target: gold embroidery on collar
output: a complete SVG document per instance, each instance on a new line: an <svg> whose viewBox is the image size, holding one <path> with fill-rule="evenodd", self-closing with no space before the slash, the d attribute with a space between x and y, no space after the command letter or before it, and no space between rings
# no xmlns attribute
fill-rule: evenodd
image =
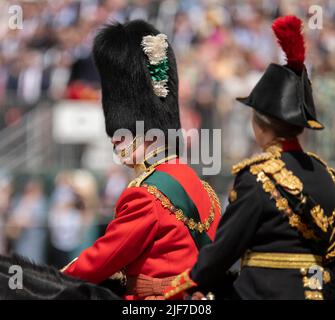
<svg viewBox="0 0 335 320"><path fill-rule="evenodd" d="M201 233L205 231L208 231L215 217L215 200L212 194L209 194L211 205L210 213L207 219L203 223L194 221L194 219L186 217L181 209L175 207L165 195L154 186L150 185L143 184L142 186L146 188L148 192L156 197L161 203L163 207L169 210L175 215L177 220L182 221L190 230L195 231Z"/></svg>

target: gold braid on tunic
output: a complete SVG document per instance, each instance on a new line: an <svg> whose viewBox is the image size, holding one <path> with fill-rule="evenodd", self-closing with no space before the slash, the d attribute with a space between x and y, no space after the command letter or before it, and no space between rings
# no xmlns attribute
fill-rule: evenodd
<svg viewBox="0 0 335 320"><path fill-rule="evenodd" d="M295 228L304 238L318 240L318 238L313 229L302 221L300 214L295 213L290 206L288 200L282 196L277 187L279 186L293 196L298 198L302 204L307 200L303 193L303 184L299 178L294 175L292 171L288 170L285 163L281 159L282 149L277 145L269 148L263 153L242 161L232 167L232 173L235 175L245 169L249 169L250 173L257 177L257 182L261 183L263 189L275 203L277 209L286 216L291 227ZM322 261L318 263L313 262L322 273L324 283L326 284L331 281L329 272L321 266L335 259L335 230L334 226L335 216L335 209L330 216L325 215L324 210L320 205L316 205L309 211L315 225L323 232L330 232L329 244L326 255L320 258ZM300 260L297 265L299 265L304 289L305 299L310 300L322 300L323 296L321 283L315 282L313 277L308 277L308 269L300 266ZM273 257L274 253L259 253L259 260L246 260L246 255L243 260L247 266L253 263L258 266L261 261L261 266L264 267L264 259L265 255ZM328 166L327 163L314 153L307 154L322 163L335 183L335 170ZM285 259L285 268L292 264L292 256L282 253ZM272 267L278 268L278 261L270 261ZM254 255L258 253L250 253Z"/></svg>
<svg viewBox="0 0 335 320"><path fill-rule="evenodd" d="M303 184L300 179L293 174L293 172L287 169L285 164L281 159L282 150L280 145L273 145L260 154L242 161L232 167L232 173L235 175L248 168L251 173L257 177L257 181L261 183L264 191L269 194L271 199L275 201L277 209L285 214L288 218L289 224L300 232L306 239L318 239L313 230L308 227L302 220L300 216L294 212L290 207L287 199L282 196L276 186L282 187L287 192L298 198L302 202L306 201L303 192ZM332 230L331 243L335 241L334 232L335 210L328 218L325 214L323 209L320 205L316 205L310 212L314 222L317 227L324 232L328 232ZM334 182L335 182L335 173L334 169L330 168L325 161L312 152L307 154L316 159L325 166ZM335 243L328 250L327 258L335 258Z"/></svg>

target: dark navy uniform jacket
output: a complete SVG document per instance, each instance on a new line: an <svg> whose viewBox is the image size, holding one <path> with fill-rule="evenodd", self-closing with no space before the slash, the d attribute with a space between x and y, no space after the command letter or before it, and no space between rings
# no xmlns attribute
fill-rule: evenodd
<svg viewBox="0 0 335 320"><path fill-rule="evenodd" d="M276 157L274 165L282 161L286 169L294 187L302 186L304 195L308 195L315 202L320 214L313 217L311 212L307 212L307 218L292 211L288 214L286 208L291 202L280 199L284 197L261 180L256 173L264 164L269 167L274 159L269 156L268 152L242 162L232 169L237 173L233 190L230 195L230 203L219 224L214 242L201 250L197 262L190 273L191 277L200 287L204 292L212 291L219 297L225 294L226 271L247 252L285 253L312 254L322 257L325 272L322 291L309 288L308 284L304 286L303 275L300 269L292 269L253 267L246 266L242 268L240 273L233 285L234 297L241 299L308 299L308 292L321 293L318 297L330 298L327 293L334 284L334 277L331 272L335 259L334 234L335 187L333 172L320 158L304 153L296 139L292 141L283 142ZM286 192L287 198L291 198L296 200L297 196ZM321 228L323 222L327 228ZM308 279L313 275L308 274Z"/></svg>

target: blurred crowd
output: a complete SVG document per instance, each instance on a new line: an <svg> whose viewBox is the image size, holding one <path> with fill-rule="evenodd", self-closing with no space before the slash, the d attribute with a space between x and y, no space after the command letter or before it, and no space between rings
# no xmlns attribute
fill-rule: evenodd
<svg viewBox="0 0 335 320"><path fill-rule="evenodd" d="M302 1L280 0L102 0L26 0L0 1L0 130L18 122L26 112L33 109L42 101L48 101L49 105L62 99L99 100L100 96L98 75L91 57L91 45L97 29L104 23L114 21L122 22L139 18L149 21L168 36L177 56L180 82L180 103L183 128L223 128L223 158L226 164L238 161L252 153L255 147L248 122L249 112L235 102L235 97L247 95L270 62L284 63L283 55L275 42L271 29L271 22L280 15L295 14L304 21L307 52L306 65L312 81L320 120L328 128L314 136L305 135L303 139L316 152L321 152L327 160L335 161L335 153L332 147L335 134L335 111L332 104L335 99L335 5L333 0L308 0ZM85 171L68 171L59 173L55 179L51 193L46 191L42 182L38 180L30 180L18 189L14 181L9 176L0 178L0 253L12 250L30 257L39 262L48 262L60 267L93 241L112 217L115 201L129 179L127 173L118 169L111 169L101 187L93 175ZM15 30L8 28L8 7L18 3L23 9L23 28ZM322 29L312 29L307 26L310 18L309 7L316 4L322 8Z"/></svg>
<svg viewBox="0 0 335 320"><path fill-rule="evenodd" d="M334 113L330 108L330 104L334 97L335 33L335 3L331 0L310 1L270 0L251 0L243 1L221 0L63 0L56 1L46 0L13 1L9 0L0 2L0 99L0 128L11 124L19 119L25 111L33 108L41 98L56 101L64 98L77 99L99 99L99 89L98 76L91 58L91 45L97 28L106 22L131 20L141 18L151 22L167 35L177 54L180 78L180 97L183 127L223 128L224 132L223 150L227 159L239 159L247 155L254 146L250 140L250 128L244 125L248 115L235 106L234 96L246 95L259 78L269 62L283 62L283 57L274 40L271 29L271 23L278 15L297 14L304 22L308 54L306 63L314 85L319 109L327 118L326 123L332 124L335 118ZM23 11L23 29L11 30L8 26L8 6L12 4L20 4ZM312 29L308 27L309 7L316 4L322 8L322 29ZM245 137L232 143L236 136ZM334 132L328 132L328 136L332 136Z"/></svg>
<svg viewBox="0 0 335 320"><path fill-rule="evenodd" d="M24 183L20 182L20 187L16 188L17 182L9 176L0 176L0 254L6 254L13 252L28 257L38 263L47 263L60 268L79 255L81 251L92 244L98 237L104 233L106 225L113 219L115 205L119 196L128 183L129 178L126 172L112 169L101 183L92 173L84 170L62 171L56 175L51 186L51 192L47 192L46 179L28 177Z"/></svg>

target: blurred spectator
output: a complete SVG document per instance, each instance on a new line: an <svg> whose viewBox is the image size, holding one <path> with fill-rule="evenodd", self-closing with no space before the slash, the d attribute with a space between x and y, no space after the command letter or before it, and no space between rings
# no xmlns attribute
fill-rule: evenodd
<svg viewBox="0 0 335 320"><path fill-rule="evenodd" d="M81 240L79 245L75 249L72 253L74 255L71 258L77 257L83 250L92 245L99 235L98 214L99 203L97 182L95 178L90 172L83 170L76 170L73 175L73 188L76 194L80 197L82 204L81 212L82 220L82 227Z"/></svg>
<svg viewBox="0 0 335 320"><path fill-rule="evenodd" d="M335 40L335 7L330 0L320 0L317 4L323 8L323 30L313 30L308 28L309 8L314 1L264 0L231 1L203 0L68 0L52 1L19 1L24 13L23 30L9 30L5 5L0 16L0 25L4 26L0 33L0 128L11 124L22 117L22 113L34 106L41 99L58 100L64 98L70 99L99 100L99 80L91 56L92 41L97 29L104 23L114 21L123 22L130 19L142 18L154 23L160 30L168 35L177 55L179 69L182 123L188 123L187 115L191 113L194 118L200 118L200 127L211 128L224 128L223 148L227 166L245 156L255 147L244 124L249 115L236 105L234 100L236 96L247 94L269 62L282 62L284 56L276 45L271 29L271 22L278 15L297 14L305 23L306 46L308 50L306 63L312 80L318 74L327 74L327 79L331 80L334 72ZM316 98L321 101L320 108L327 111L327 115L322 112L320 120L324 122L326 117L335 117L335 112L325 103L332 100L331 90L324 90L321 85L320 93L314 89ZM328 129L319 135L319 141L335 134ZM238 135L241 139L232 147L231 142ZM329 151L327 157L335 160L335 154ZM325 152L324 144L314 143Z"/></svg>
<svg viewBox="0 0 335 320"><path fill-rule="evenodd" d="M49 253L49 263L59 268L65 265L71 259L71 253L80 243L82 219L80 211L82 207L81 201L72 188L72 177L70 172L60 172L55 179L55 188L51 197L51 203L48 221L51 249Z"/></svg>
<svg viewBox="0 0 335 320"><path fill-rule="evenodd" d="M0 176L0 254L6 254L8 248L6 238L6 229L7 221L11 203L12 191L12 185L11 180L10 178L6 176L2 176L1 178Z"/></svg>
<svg viewBox="0 0 335 320"><path fill-rule="evenodd" d="M38 263L42 263L45 262L45 255L46 233L45 224L47 211L46 208L46 204L42 184L38 181L31 180L26 185L22 194L18 199L9 217L7 232L9 237L13 242L12 248L14 252L30 259Z"/></svg>
<svg viewBox="0 0 335 320"><path fill-rule="evenodd" d="M64 172L59 174L56 178L56 187L53 193L52 199L52 203L49 214L49 224L51 248L50 258L49 262L58 268L61 268L78 255L84 249L92 244L98 236L98 227L95 219L97 212L98 201L97 187L94 177L88 172L78 170L74 172Z"/></svg>
<svg viewBox="0 0 335 320"><path fill-rule="evenodd" d="M129 179L122 167L118 166L114 166L109 170L105 187L104 192L104 203L106 207L110 209L110 211L113 211L115 206L116 202L123 191L126 187L129 181Z"/></svg>

